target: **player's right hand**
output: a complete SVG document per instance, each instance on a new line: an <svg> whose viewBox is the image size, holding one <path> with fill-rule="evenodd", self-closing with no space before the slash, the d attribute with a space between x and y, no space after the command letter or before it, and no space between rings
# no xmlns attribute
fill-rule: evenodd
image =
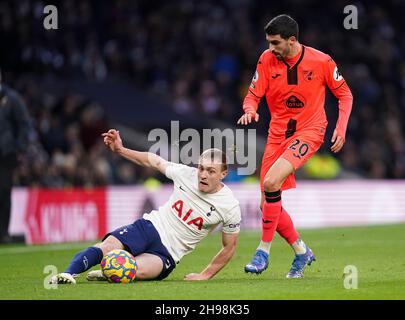
<svg viewBox="0 0 405 320"><path fill-rule="evenodd" d="M345 142L345 140L343 136L338 133L337 129L335 129L332 137L331 141L333 144L331 148L331 151L335 153L338 153L342 148Z"/></svg>
<svg viewBox="0 0 405 320"><path fill-rule="evenodd" d="M115 152L115 153L119 151L119 150L123 148L122 140L118 131L114 129L110 129L107 133L103 133L102 135L104 138L104 144L111 149L111 151Z"/></svg>
<svg viewBox="0 0 405 320"><path fill-rule="evenodd" d="M259 121L259 114L255 112L256 113L248 112L250 113L246 113L238 120L237 124L246 125L250 124L254 118L256 123L257 122Z"/></svg>

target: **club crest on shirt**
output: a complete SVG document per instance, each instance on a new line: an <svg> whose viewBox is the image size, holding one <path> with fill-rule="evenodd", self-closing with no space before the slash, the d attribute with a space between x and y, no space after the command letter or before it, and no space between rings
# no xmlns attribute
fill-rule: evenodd
<svg viewBox="0 0 405 320"><path fill-rule="evenodd" d="M310 81L313 80L314 76L314 74L313 70L303 70L303 74L304 78L306 81Z"/></svg>
<svg viewBox="0 0 405 320"><path fill-rule="evenodd" d="M205 214L209 217L210 217L212 213L212 212L216 211L216 208L212 206L210 206L210 211Z"/></svg>

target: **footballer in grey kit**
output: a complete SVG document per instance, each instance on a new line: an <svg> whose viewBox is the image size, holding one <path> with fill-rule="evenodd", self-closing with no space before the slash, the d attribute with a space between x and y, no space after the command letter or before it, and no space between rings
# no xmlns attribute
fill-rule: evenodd
<svg viewBox="0 0 405 320"><path fill-rule="evenodd" d="M172 163L153 153L135 151L124 147L118 131L113 129L103 134L105 144L114 152L139 165L155 169L164 174L173 181L174 189L168 201L158 209L146 214L140 219L130 225L121 227L105 236L103 241L76 254L65 271L52 277L51 283L76 283L75 278L81 273L100 263L104 255L113 250L118 249L126 250L134 256L137 267L136 280L161 280L167 277L181 260L183 256L193 251L198 243L202 240L217 226L222 224L222 248L203 271L186 275L185 280L209 280L222 269L231 259L235 251L240 228L241 214L239 203L229 188L221 182L227 176L227 166L226 155L218 149L208 149L200 156L198 168ZM106 280L100 269L87 273L87 280Z"/></svg>

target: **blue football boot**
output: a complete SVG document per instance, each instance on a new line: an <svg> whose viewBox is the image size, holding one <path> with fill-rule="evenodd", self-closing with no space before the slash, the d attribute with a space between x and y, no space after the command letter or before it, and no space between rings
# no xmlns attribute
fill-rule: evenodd
<svg viewBox="0 0 405 320"><path fill-rule="evenodd" d="M268 262L269 254L262 250L258 249L255 254L251 262L245 266L245 272L248 273L253 273L260 274L268 268Z"/></svg>
<svg viewBox="0 0 405 320"><path fill-rule="evenodd" d="M304 271L307 265L311 265L313 261L316 261L315 257L313 253L309 247L306 247L306 253L302 254L296 254L292 264L292 266L289 272L286 276L286 278L303 278L304 276Z"/></svg>

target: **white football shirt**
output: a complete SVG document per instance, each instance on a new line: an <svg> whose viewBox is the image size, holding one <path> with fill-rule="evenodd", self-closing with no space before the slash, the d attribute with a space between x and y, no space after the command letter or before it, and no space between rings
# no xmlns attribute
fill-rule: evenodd
<svg viewBox="0 0 405 320"><path fill-rule="evenodd" d="M182 257L195 249L196 245L210 233L217 225L222 224L222 231L225 233L238 233L240 230L241 212L238 200L235 198L232 192L225 184L220 191L213 194L202 193L198 189L198 169L184 165L172 163L166 168L166 176L174 182L174 190L168 201L162 206L148 214L144 214L143 218L151 221L157 230L161 238L162 242L168 250L174 260L178 263Z"/></svg>

